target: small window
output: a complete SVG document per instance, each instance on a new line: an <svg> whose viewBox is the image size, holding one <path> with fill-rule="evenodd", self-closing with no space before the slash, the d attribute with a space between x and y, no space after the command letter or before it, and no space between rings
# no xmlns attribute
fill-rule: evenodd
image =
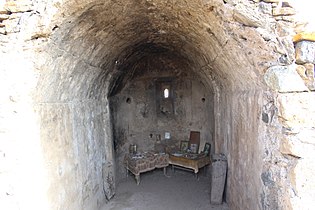
<svg viewBox="0 0 315 210"><path fill-rule="evenodd" d="M166 88L164 90L164 98L169 98L169 90L170 89Z"/></svg>

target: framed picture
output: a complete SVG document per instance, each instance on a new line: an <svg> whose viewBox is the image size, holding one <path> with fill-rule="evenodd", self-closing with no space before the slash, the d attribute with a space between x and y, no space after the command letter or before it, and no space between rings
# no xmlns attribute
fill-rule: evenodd
<svg viewBox="0 0 315 210"><path fill-rule="evenodd" d="M169 140L171 138L170 133L171 132L165 132L165 137L164 135L165 139L165 140Z"/></svg>
<svg viewBox="0 0 315 210"><path fill-rule="evenodd" d="M205 143L204 150L203 151L206 156L209 156L210 155L211 145L210 143Z"/></svg>
<svg viewBox="0 0 315 210"><path fill-rule="evenodd" d="M182 152L186 152L188 149L189 142L187 141L181 141L180 146L180 151Z"/></svg>
<svg viewBox="0 0 315 210"><path fill-rule="evenodd" d="M190 144L190 147L191 153L196 153L194 154L198 153L199 149L199 144Z"/></svg>

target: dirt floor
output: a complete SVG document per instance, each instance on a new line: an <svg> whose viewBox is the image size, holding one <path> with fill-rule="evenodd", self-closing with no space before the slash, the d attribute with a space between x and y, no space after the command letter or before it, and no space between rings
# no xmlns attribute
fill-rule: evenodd
<svg viewBox="0 0 315 210"><path fill-rule="evenodd" d="M193 172L185 171L178 169L173 173L169 168L167 173L170 177L165 177L162 170L156 168L156 170L141 174L141 183L137 186L133 175L131 174L117 185L117 191L115 197L109 202L103 206L100 210L230 210L226 204L218 205L210 205L210 175L206 176L201 170L198 180L195 176Z"/></svg>

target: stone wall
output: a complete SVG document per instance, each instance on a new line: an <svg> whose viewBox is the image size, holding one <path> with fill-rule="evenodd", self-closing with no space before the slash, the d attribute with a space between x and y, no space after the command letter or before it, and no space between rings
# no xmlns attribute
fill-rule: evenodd
<svg viewBox="0 0 315 210"><path fill-rule="evenodd" d="M229 174L228 185L236 185L230 188L236 192L230 194L236 194L238 188L244 187L248 189L249 194L245 193L241 200L234 200L233 195L228 199L237 206L248 206L244 209L310 209L314 203L310 197L314 183L309 179L314 173L309 169L314 167L314 161L310 157L314 148L313 139L315 129L311 129L314 119L312 104L315 100L311 92L314 88L314 37L312 24L308 23L307 19L314 16L306 9L301 11L301 6L292 1L276 1L257 1L259 14L252 13L257 10L249 11L237 3L240 1L225 1L229 4L234 6L234 16L235 20L245 25L256 28L267 43L276 43L274 52L279 54L278 60L267 69L264 76L267 85L278 94L267 93L263 100L259 99L251 103L251 107L259 101L257 109L252 112L262 116L261 120L251 125L258 125L258 133L264 135L251 136L250 140L256 140L260 147L254 148L242 155L238 155L240 150L224 152L237 158L230 158L229 164L233 175ZM246 135L246 131L234 133L230 130L236 125L235 118L227 116L229 111L221 111L218 119L225 119L227 125L232 121L226 132L221 131L223 123L215 123L219 126L216 139L222 138L221 133L226 134L226 144L220 145L219 150L228 150L229 143L233 137L242 140ZM248 161L257 159L251 167L261 171L261 180L257 180L259 173L249 177L244 173L245 169L237 171L232 169L236 165L234 161L242 161L244 165L248 165ZM255 198L260 197L260 201L253 202L239 203L245 200L252 201L251 195L256 194ZM266 15L274 19L263 22L259 15ZM251 191L248 186L262 189L258 197L256 191ZM303 154L296 155L298 148L304 148ZM237 142L230 146L234 147L241 142ZM256 158L248 157L251 152ZM236 116L236 119L241 119L245 116ZM258 188L260 182L262 182L263 186ZM307 33L299 33L304 31L312 31ZM244 105L238 98L238 103ZM270 32L265 34L265 29ZM248 133L252 135L256 131ZM235 130L242 130L242 127ZM229 102L233 104L233 100ZM230 110L236 109L226 108Z"/></svg>
<svg viewBox="0 0 315 210"><path fill-rule="evenodd" d="M1 59L1 85L3 85L1 95L1 156L0 195L0 209L96 209L113 196L115 186L111 126L107 99L91 98L93 82L83 76L82 72L94 72L100 70L74 55L67 54L63 49L53 44L49 37L54 30L48 17L54 13L58 6L53 2L41 4L33 1L8 1L0 7L1 24L0 29ZM66 78L67 82L63 83L62 78ZM80 80L85 84L77 85ZM51 44L47 47L49 40Z"/></svg>
<svg viewBox="0 0 315 210"><path fill-rule="evenodd" d="M93 101L74 104L61 103L57 104L53 103L47 103L38 105L38 111L40 115L40 121L41 131L40 136L43 141L41 143L47 169L48 187L48 201L52 209L96 209L100 207L104 201L102 168L105 168L106 162L104 140L105 136L103 127L101 126L104 119L104 108L101 103Z"/></svg>
<svg viewBox="0 0 315 210"><path fill-rule="evenodd" d="M314 40L312 35L314 31L312 1L249 0L165 1L102 1L98 0L62 1L31 0L15 1L0 1L0 64L1 79L0 112L0 165L0 198L4 209L57 209L94 209L114 194L114 174L112 126L107 98L112 90L128 83L131 66L144 56L154 45L157 52L165 50L172 56L182 57L189 71L201 78L206 87L214 93L214 105L215 127L214 132L215 152L224 152L228 158L227 201L232 209L307 209L313 206L313 195L314 141Z"/></svg>
<svg viewBox="0 0 315 210"><path fill-rule="evenodd" d="M290 56L293 61L279 67L278 65L268 68L265 74L265 80L267 85L273 90L279 93L272 103L277 114L278 127L273 133L274 142L270 142L266 147L267 151L273 151L273 155L267 155L265 159L265 168L268 168L268 172L263 180L266 187L265 193L280 195L278 200L270 198L267 206L270 206L270 201L274 200L273 203L277 203L281 209L310 209L314 202L311 197L314 196L311 189L315 186L310 177L314 175L311 169L315 166L312 156L314 149L314 141L312 140L315 133L313 125L315 117L313 113L313 108L315 101L312 91L314 90L314 60L315 56L314 45L315 38L313 33L314 29L313 24L307 22L307 18L310 18L314 16L306 7L301 10L301 5L297 5L293 1L289 2L272 1L273 13L276 20L283 20L292 24L288 28L294 29L291 46L294 44L294 50L290 50ZM298 152L303 147L303 154ZM273 190L271 186L276 186Z"/></svg>
<svg viewBox="0 0 315 210"><path fill-rule="evenodd" d="M315 184L312 180L315 174L313 169L315 165L314 158L314 108L315 102L314 93L284 93L279 95L277 102L279 109L279 116L282 127L282 135L280 141L280 151L282 155L292 162L290 164L286 169L287 174L284 175L290 184L287 190L290 195L290 202L292 205L292 209L310 208L314 203L314 188Z"/></svg>
<svg viewBox="0 0 315 210"><path fill-rule="evenodd" d="M262 128L263 124L261 117L263 101L263 92L257 91L245 91L241 93L222 92L216 102L217 104L215 111L216 140L222 144L216 144L216 151L225 154L228 160L228 165L226 195L229 205L231 209L236 209L240 206L245 209L262 209L267 205L260 199L266 196L263 194L264 188L260 177L263 172L264 162L264 143L269 140L263 136ZM275 209L277 205L272 204L270 209ZM242 196L234 196L240 192L242 192Z"/></svg>

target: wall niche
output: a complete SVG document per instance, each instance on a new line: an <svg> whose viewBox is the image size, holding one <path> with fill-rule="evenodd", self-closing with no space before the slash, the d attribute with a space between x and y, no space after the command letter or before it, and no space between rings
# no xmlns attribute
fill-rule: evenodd
<svg viewBox="0 0 315 210"><path fill-rule="evenodd" d="M169 118L174 117L174 99L173 82L174 78L158 78L155 83L156 91L156 108L158 117L165 117Z"/></svg>
<svg viewBox="0 0 315 210"><path fill-rule="evenodd" d="M157 141L176 147L179 146L181 140L188 140L190 131L200 131L201 135L201 139L200 150L207 141L213 145L212 135L214 130L213 103L213 94L205 84L189 67L185 62L177 57L160 54L153 57L149 56L140 60L143 64L138 63L134 66L141 67L134 70L134 76L128 79L120 92L110 97L110 104L113 122L113 127L116 157L117 177L119 179L124 177L125 171L123 165L123 159L128 150L130 144L137 144L138 151L156 150ZM166 133L171 137L166 139ZM207 98L207 100L200 100L203 98Z"/></svg>

